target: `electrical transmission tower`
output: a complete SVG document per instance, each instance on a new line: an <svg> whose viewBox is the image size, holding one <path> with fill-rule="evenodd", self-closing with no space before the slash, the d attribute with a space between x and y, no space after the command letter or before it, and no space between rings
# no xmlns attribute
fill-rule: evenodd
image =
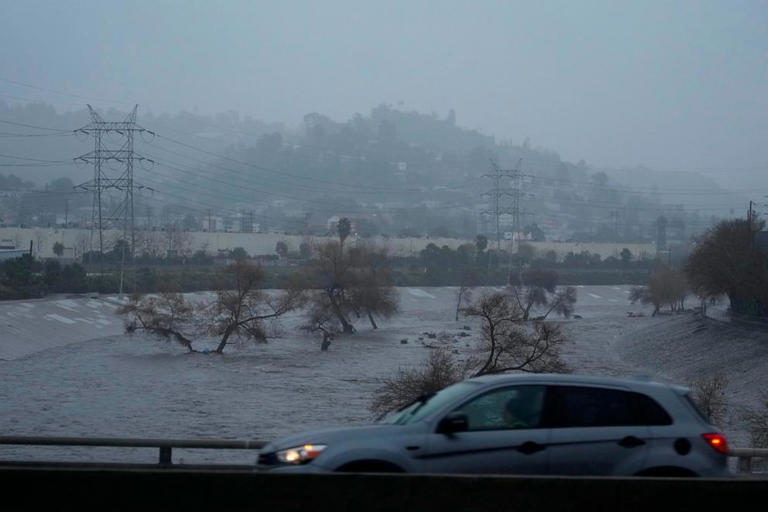
<svg viewBox="0 0 768 512"><path fill-rule="evenodd" d="M521 232L521 215L526 213L521 210L522 190L522 178L529 175L522 174L520 170L520 160L515 169L501 169L491 158L492 173L482 176L492 180L494 189L482 195L490 198L490 209L481 213L495 217L497 250L501 249L501 215L512 215L512 229L513 237Z"/></svg>
<svg viewBox="0 0 768 512"><path fill-rule="evenodd" d="M90 246L92 252L94 231L98 231L98 246L100 254L104 254L104 230L113 227L123 227L123 247L130 238L130 255L134 256L135 233L134 190L143 188L134 181L134 163L138 161L152 161L134 153L134 141L136 133L148 133L154 136L154 132L145 129L136 124L137 104L123 122L106 122L89 104L91 123L75 131L88 135L93 135L95 144L92 152L79 156L75 160L94 164L94 178L76 187L93 193ZM116 206L112 205L106 210L105 200L108 192L113 190L122 196ZM108 147L108 139L117 141Z"/></svg>

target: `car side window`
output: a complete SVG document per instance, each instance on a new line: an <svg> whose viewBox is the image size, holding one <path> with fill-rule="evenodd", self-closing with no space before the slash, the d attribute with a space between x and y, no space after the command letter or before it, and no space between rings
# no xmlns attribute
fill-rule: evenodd
<svg viewBox="0 0 768 512"><path fill-rule="evenodd" d="M583 386L551 386L548 398L548 413L547 424L553 428L594 427L651 425L667 425L672 423L671 417L662 407L651 398L639 393L606 388Z"/></svg>
<svg viewBox="0 0 768 512"><path fill-rule="evenodd" d="M633 393L636 401L637 415L638 423L644 425L655 426L672 425L673 419L665 409L652 398L646 395L639 393Z"/></svg>
<svg viewBox="0 0 768 512"><path fill-rule="evenodd" d="M468 419L468 431L516 429L538 428L541 423L546 386L528 385L521 385L502 388L490 391L470 400L452 412L465 414Z"/></svg>

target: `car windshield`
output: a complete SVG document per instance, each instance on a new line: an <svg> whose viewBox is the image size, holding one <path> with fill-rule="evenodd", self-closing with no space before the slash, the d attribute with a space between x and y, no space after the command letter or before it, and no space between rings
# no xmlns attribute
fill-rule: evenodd
<svg viewBox="0 0 768 512"><path fill-rule="evenodd" d="M477 389L478 383L470 381L465 381L443 389L437 393L421 397L401 409L386 415L378 422L383 424L402 425L414 423L434 412L460 399L470 393L473 389Z"/></svg>

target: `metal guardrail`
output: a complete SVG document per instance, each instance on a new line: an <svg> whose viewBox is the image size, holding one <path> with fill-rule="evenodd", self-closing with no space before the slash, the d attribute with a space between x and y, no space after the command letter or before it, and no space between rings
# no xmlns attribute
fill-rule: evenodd
<svg viewBox="0 0 768 512"><path fill-rule="evenodd" d="M58 437L12 436L0 436L0 445L31 445L78 446L119 447L144 448L159 448L159 465L172 465L172 448L217 449L242 450L259 449L268 443L263 441L253 440L200 440L178 439L128 438L92 438Z"/></svg>
<svg viewBox="0 0 768 512"><path fill-rule="evenodd" d="M173 439L133 438L91 438L57 437L15 436L0 436L0 445L28 445L79 446L159 448L159 453L158 465L166 466L172 465L172 448L246 450L259 449L268 443L257 440L205 440ZM738 459L738 473L752 473L753 459L762 458L768 459L768 448L729 448L728 456Z"/></svg>
<svg viewBox="0 0 768 512"><path fill-rule="evenodd" d="M739 473L751 474L753 470L753 466L752 462L754 458L761 458L768 459L768 448L730 448L727 455L738 459L738 469Z"/></svg>

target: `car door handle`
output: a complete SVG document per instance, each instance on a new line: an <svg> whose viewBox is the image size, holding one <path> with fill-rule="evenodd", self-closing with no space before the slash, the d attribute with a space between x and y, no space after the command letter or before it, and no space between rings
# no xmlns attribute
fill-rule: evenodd
<svg viewBox="0 0 768 512"><path fill-rule="evenodd" d="M618 442L619 445L626 448L632 448L644 445L646 442L634 436L626 436L622 440Z"/></svg>
<svg viewBox="0 0 768 512"><path fill-rule="evenodd" d="M539 444L535 442L529 441L517 447L516 450L526 455L530 455L541 451L545 449L546 445Z"/></svg>

